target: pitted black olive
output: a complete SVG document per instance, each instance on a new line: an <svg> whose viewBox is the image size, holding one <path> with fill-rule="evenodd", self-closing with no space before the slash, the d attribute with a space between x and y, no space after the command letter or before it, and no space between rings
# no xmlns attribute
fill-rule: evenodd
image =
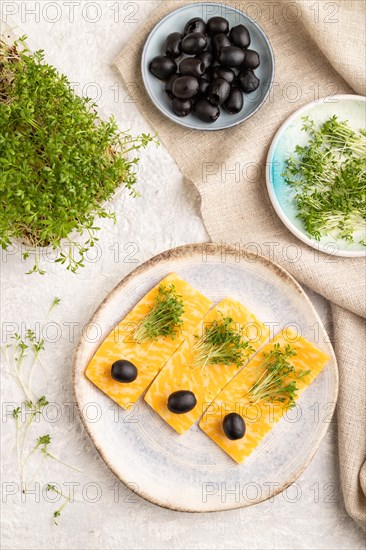
<svg viewBox="0 0 366 550"><path fill-rule="evenodd" d="M243 50L235 46L227 46L223 48L222 47L218 60L220 64L226 67L236 67L240 66L244 62L245 54Z"/></svg>
<svg viewBox="0 0 366 550"><path fill-rule="evenodd" d="M165 42L165 54L169 57L174 58L172 59L178 58L181 54L182 52L181 47L181 43L183 36L181 33L177 32L172 32L174 33L169 34Z"/></svg>
<svg viewBox="0 0 366 550"><path fill-rule="evenodd" d="M195 32L185 36L182 41L181 47L183 52L190 55L194 54L198 54L202 52L206 49L207 45L207 37L203 33Z"/></svg>
<svg viewBox="0 0 366 550"><path fill-rule="evenodd" d="M207 21L206 30L207 34L211 36L216 34L221 33L227 34L229 31L229 25L228 21L224 18L216 16L211 18Z"/></svg>
<svg viewBox="0 0 366 550"><path fill-rule="evenodd" d="M259 54L255 51L249 49L245 51L245 57L242 66L243 69L251 69L253 70L257 68L260 64L260 59Z"/></svg>
<svg viewBox="0 0 366 550"><path fill-rule="evenodd" d="M131 383L137 378L138 372L136 366L127 360L117 360L112 364L111 371L111 375L113 379L119 382L127 383Z"/></svg>
<svg viewBox="0 0 366 550"><path fill-rule="evenodd" d="M242 23L231 28L227 19L215 15L206 22L200 17L191 18L184 26L184 32L171 32L165 40L165 55L159 55L152 59L149 65L150 72L161 80L165 80L165 92L172 101L172 110L178 117L184 117L192 112L202 121L208 123L215 122L220 115L220 105L229 115L235 115L243 109L244 101L243 92L247 94L255 91L260 86L260 81L253 71L260 65L259 53L249 48L251 41L249 30ZM182 54L183 60L179 59Z"/></svg>
<svg viewBox="0 0 366 550"><path fill-rule="evenodd" d="M199 87L198 81L195 77L191 76L179 76L174 82L172 88L172 92L174 96L183 99L191 98L198 93Z"/></svg>
<svg viewBox="0 0 366 550"><path fill-rule="evenodd" d="M206 98L207 96L208 90L210 86L210 82L204 78L200 78L199 81L199 92L198 92L200 96Z"/></svg>
<svg viewBox="0 0 366 550"><path fill-rule="evenodd" d="M206 24L203 19L202 19L198 17L194 17L187 22L184 28L184 34L187 35L194 32L205 33L206 29Z"/></svg>
<svg viewBox="0 0 366 550"><path fill-rule="evenodd" d="M250 93L254 91L259 87L260 81L257 77L253 72L252 70L247 70L240 72L238 76L238 82L240 87L242 91L246 93Z"/></svg>
<svg viewBox="0 0 366 550"><path fill-rule="evenodd" d="M244 25L240 24L231 28L229 36L231 41L233 45L242 48L248 48L250 44L251 40L249 32L247 28Z"/></svg>
<svg viewBox="0 0 366 550"><path fill-rule="evenodd" d="M195 56L195 58L200 60L203 64L204 66L204 70L207 71L211 65L213 60L213 57L211 53L207 51L205 51Z"/></svg>
<svg viewBox="0 0 366 550"><path fill-rule="evenodd" d="M165 91L169 98L172 99L174 98L174 93L173 95L172 87L175 81L179 76L179 74L173 74L166 83L165 87Z"/></svg>
<svg viewBox="0 0 366 550"><path fill-rule="evenodd" d="M224 417L223 424L223 430L227 438L231 440L235 440L242 439L245 434L246 428L244 420L240 414L232 412L228 414Z"/></svg>
<svg viewBox="0 0 366 550"><path fill-rule="evenodd" d="M225 102L224 102L223 106L226 112L231 115L239 113L242 110L244 102L243 95L242 91L236 87L232 87L229 95Z"/></svg>
<svg viewBox="0 0 366 550"><path fill-rule="evenodd" d="M228 97L230 93L231 88L229 83L225 79L221 78L217 78L211 82L208 92L207 97L210 102L214 105L221 105Z"/></svg>
<svg viewBox="0 0 366 550"><path fill-rule="evenodd" d="M224 67L218 66L213 68L211 75L213 79L222 78L224 79L231 84L234 82L236 76L233 70Z"/></svg>
<svg viewBox="0 0 366 550"><path fill-rule="evenodd" d="M226 47L231 45L230 41L226 35L222 33L218 33L213 36L211 40L211 46L213 55L217 57L220 53L223 47Z"/></svg>
<svg viewBox="0 0 366 550"><path fill-rule="evenodd" d="M218 106L214 105L210 102L208 100L199 98L196 102L194 107L194 111L197 117L201 120L205 122L212 123L216 121L220 115L220 110Z"/></svg>
<svg viewBox="0 0 366 550"><path fill-rule="evenodd" d="M177 71L177 66L174 60L166 56L160 55L152 59L149 65L149 69L152 74L158 78L162 80L166 80Z"/></svg>
<svg viewBox="0 0 366 550"><path fill-rule="evenodd" d="M196 398L193 392L186 390L181 390L173 393L169 396L167 406L170 411L176 414L183 414L188 412L192 410L196 406L197 402Z"/></svg>
<svg viewBox="0 0 366 550"><path fill-rule="evenodd" d="M173 111L176 115L180 117L184 117L191 113L193 105L191 99L186 99L174 98L172 103L172 107Z"/></svg>
<svg viewBox="0 0 366 550"><path fill-rule="evenodd" d="M186 58L180 63L179 68L180 72L182 76L186 75L190 75L199 78L204 74L205 70L203 62L198 59L194 58Z"/></svg>

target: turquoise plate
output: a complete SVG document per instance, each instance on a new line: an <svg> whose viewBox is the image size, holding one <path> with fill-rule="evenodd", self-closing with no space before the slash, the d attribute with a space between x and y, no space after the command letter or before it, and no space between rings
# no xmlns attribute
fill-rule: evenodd
<svg viewBox="0 0 366 550"><path fill-rule="evenodd" d="M241 11L226 5L207 2L186 5L170 13L157 24L148 37L144 46L141 62L141 69L143 81L148 94L156 107L171 120L185 127L200 130L219 130L231 127L241 123L257 112L267 97L272 86L274 75L274 59L272 49L268 39L264 32L255 21ZM149 70L149 63L156 56L164 53L164 45L166 37L173 32L182 32L187 21L194 17L200 17L205 21L214 16L223 16L229 21L230 27L243 23L247 28L251 37L251 43L250 48L258 51L261 61L260 65L254 72L260 80L260 84L257 90L250 94L244 94L244 106L241 112L235 115L229 115L221 109L221 116L213 123L205 123L191 114L183 118L176 116L172 110L170 101L164 90L164 83L153 76Z"/></svg>
<svg viewBox="0 0 366 550"><path fill-rule="evenodd" d="M305 145L308 139L307 135L301 128L303 124L302 117L309 115L315 122L322 123L335 114L342 120L347 120L352 128L356 129L365 128L366 124L366 97L354 95L335 95L306 105L291 115L279 129L274 138L268 153L266 168L267 187L272 204L281 220L294 235L310 246L328 254L346 257L358 257L366 255L366 248L357 242L351 243L339 238L323 237L318 241L308 234L303 223L297 216L297 208L294 197L294 192L281 175L285 167L286 159L293 153L296 144ZM365 234L360 232L356 237L356 241L365 238Z"/></svg>

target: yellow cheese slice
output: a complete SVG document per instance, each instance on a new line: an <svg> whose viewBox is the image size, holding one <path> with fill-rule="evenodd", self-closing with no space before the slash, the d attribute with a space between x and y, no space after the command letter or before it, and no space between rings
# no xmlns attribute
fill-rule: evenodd
<svg viewBox="0 0 366 550"><path fill-rule="evenodd" d="M296 400L305 390L322 370L328 361L330 357L288 327L267 344L263 348L237 376L230 382L209 406L200 422L200 428L239 464L254 451L268 432L276 425L286 412L285 404L277 403L264 403L250 404L248 398L244 396L265 370L262 365L264 354L272 351L274 343L278 343L282 347L288 344L297 352L296 356L289 358L289 362L294 366L297 373L311 369L311 373L296 381L298 389ZM231 440L226 437L223 430L222 421L227 413L236 412L244 418L246 426L246 432L243 438L238 440Z"/></svg>
<svg viewBox="0 0 366 550"><path fill-rule="evenodd" d="M207 365L203 368L194 366L194 347L197 341L196 336L202 335L203 325L211 323L222 315L231 317L242 331L244 336L249 340L252 347L257 351L269 335L269 330L249 311L240 303L232 299L228 298L221 302L206 315L204 319L171 358L150 387L145 396L145 401L167 422L180 434L186 431L200 417L207 406L238 371L238 367L234 365L227 366L220 364ZM180 390L188 390L194 392L197 402L195 408L185 414L173 414L167 407L168 396L172 393Z"/></svg>
<svg viewBox="0 0 366 550"><path fill-rule="evenodd" d="M211 301L174 273L171 273L143 297L126 317L112 330L103 342L91 360L85 372L86 377L122 407L126 408L135 403L170 357L179 347L187 336L212 306ZM173 284L178 295L182 297L184 304L184 309L182 330L176 338L165 337L155 341L150 341L139 344L131 337L134 331L149 312L154 304L158 289L162 285L167 286ZM111 377L111 366L115 360L125 359L133 363L138 370L138 377L131 383L124 383L116 381Z"/></svg>

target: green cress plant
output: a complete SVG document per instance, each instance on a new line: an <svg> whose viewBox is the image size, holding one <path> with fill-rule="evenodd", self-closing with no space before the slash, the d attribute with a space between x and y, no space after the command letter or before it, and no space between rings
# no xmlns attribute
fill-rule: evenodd
<svg viewBox="0 0 366 550"><path fill-rule="evenodd" d="M222 317L214 321L209 325L204 327L204 334L200 337L196 337L197 341L194 348L195 354L195 365L203 368L207 365L220 364L227 366L234 364L238 367L241 367L250 354L254 351L248 340L245 339L241 331L231 317Z"/></svg>
<svg viewBox="0 0 366 550"><path fill-rule="evenodd" d="M95 217L115 219L115 214L107 209L106 202L111 199L118 188L124 186L134 198L139 194L135 191L137 157L132 157L131 153L147 146L154 138L147 133L133 138L129 133L120 132L112 116L107 122L98 117L96 104L75 94L66 76L59 74L55 68L45 62L42 50L32 53L25 46L25 36L10 46L0 39L0 189L2 194L0 217L0 244L5 250L15 239L32 248L49 246L60 252L56 260L73 272L82 266L86 252L95 244L98 228L95 224ZM32 272L44 273L39 266L38 254ZM29 251L22 255L28 257Z"/></svg>
<svg viewBox="0 0 366 550"><path fill-rule="evenodd" d="M13 408L11 415L15 424L15 449L21 490L23 495L32 490L33 484L39 480L39 476L46 460L52 460L73 470L80 472L77 468L62 461L51 452L52 439L49 433L45 433L36 437L31 437L36 425L49 428L48 421L43 415L44 408L49 404L47 397L39 393L32 383L32 377L34 369L42 369L46 385L47 385L46 369L40 357L45 348L46 343L42 335L47 321L55 307L60 304L60 299L55 297L40 327L38 336L34 330L27 328L24 335L17 333L12 334L10 342L0 347L8 373L17 384L23 396L22 400ZM70 499L62 493L53 485L48 484L45 490L58 493L62 502L60 507L53 514L53 521L57 526L57 519Z"/></svg>
<svg viewBox="0 0 366 550"><path fill-rule="evenodd" d="M264 353L264 360L259 367L264 368L263 373L251 387L245 395L252 404L256 404L262 402L272 402L283 403L286 409L295 407L298 388L296 382L309 374L312 370L301 371L297 372L292 364L290 358L297 355L296 349L287 344L282 349L277 342L269 353Z"/></svg>
<svg viewBox="0 0 366 550"><path fill-rule="evenodd" d="M366 246L364 235L366 234L366 134L365 129L353 130L346 121L339 121L337 116L333 116L318 126L310 117L304 117L302 130L308 134L309 140L305 146L296 145L294 153L287 160L283 176L288 184L296 191L295 199L298 209L298 216L303 222L308 233L317 240L328 235L351 242L357 241ZM360 234L361 238L355 236Z"/></svg>
<svg viewBox="0 0 366 550"><path fill-rule="evenodd" d="M158 293L155 299L154 305L134 333L133 337L139 343L151 340L157 340L163 337L169 337L173 340L179 335L182 329L183 321L182 316L184 313L184 304L181 295L177 294L174 285L165 286L161 285L158 289Z"/></svg>

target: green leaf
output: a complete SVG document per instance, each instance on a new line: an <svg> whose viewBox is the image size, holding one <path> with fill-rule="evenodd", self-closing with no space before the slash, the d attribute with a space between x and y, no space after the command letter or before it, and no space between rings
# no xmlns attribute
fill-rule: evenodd
<svg viewBox="0 0 366 550"><path fill-rule="evenodd" d="M357 234L359 243L364 245L366 241L366 147L365 133L363 130L353 131L346 121L341 122L334 115L318 127L309 117L303 117L303 129L309 136L308 142L304 147L296 146L293 154L288 158L282 175L294 193L294 200L298 209L298 216L302 221L308 233L318 241L323 236L329 236L335 239L343 239L347 242L354 242Z"/></svg>
<svg viewBox="0 0 366 550"><path fill-rule="evenodd" d="M133 189L138 178L129 158L131 152L139 150L155 139L148 134L135 137L125 132L120 132L114 119L103 120L98 116L95 104L90 100L76 95L66 77L58 73L55 68L45 62L42 50L31 54L25 47L24 40L19 40L10 46L0 39L0 189L2 197L0 209L0 244L5 250L14 239L19 239L24 243L35 248L50 245L64 255L56 261L74 273L84 266L85 255L96 239L96 233L101 229L94 222L98 217L115 219L114 214L109 213L105 205L120 187ZM35 264L27 273L45 274L37 258ZM75 232L83 236L81 245L69 236ZM65 252L64 241L77 251L75 255ZM22 258L30 257L27 251Z"/></svg>

